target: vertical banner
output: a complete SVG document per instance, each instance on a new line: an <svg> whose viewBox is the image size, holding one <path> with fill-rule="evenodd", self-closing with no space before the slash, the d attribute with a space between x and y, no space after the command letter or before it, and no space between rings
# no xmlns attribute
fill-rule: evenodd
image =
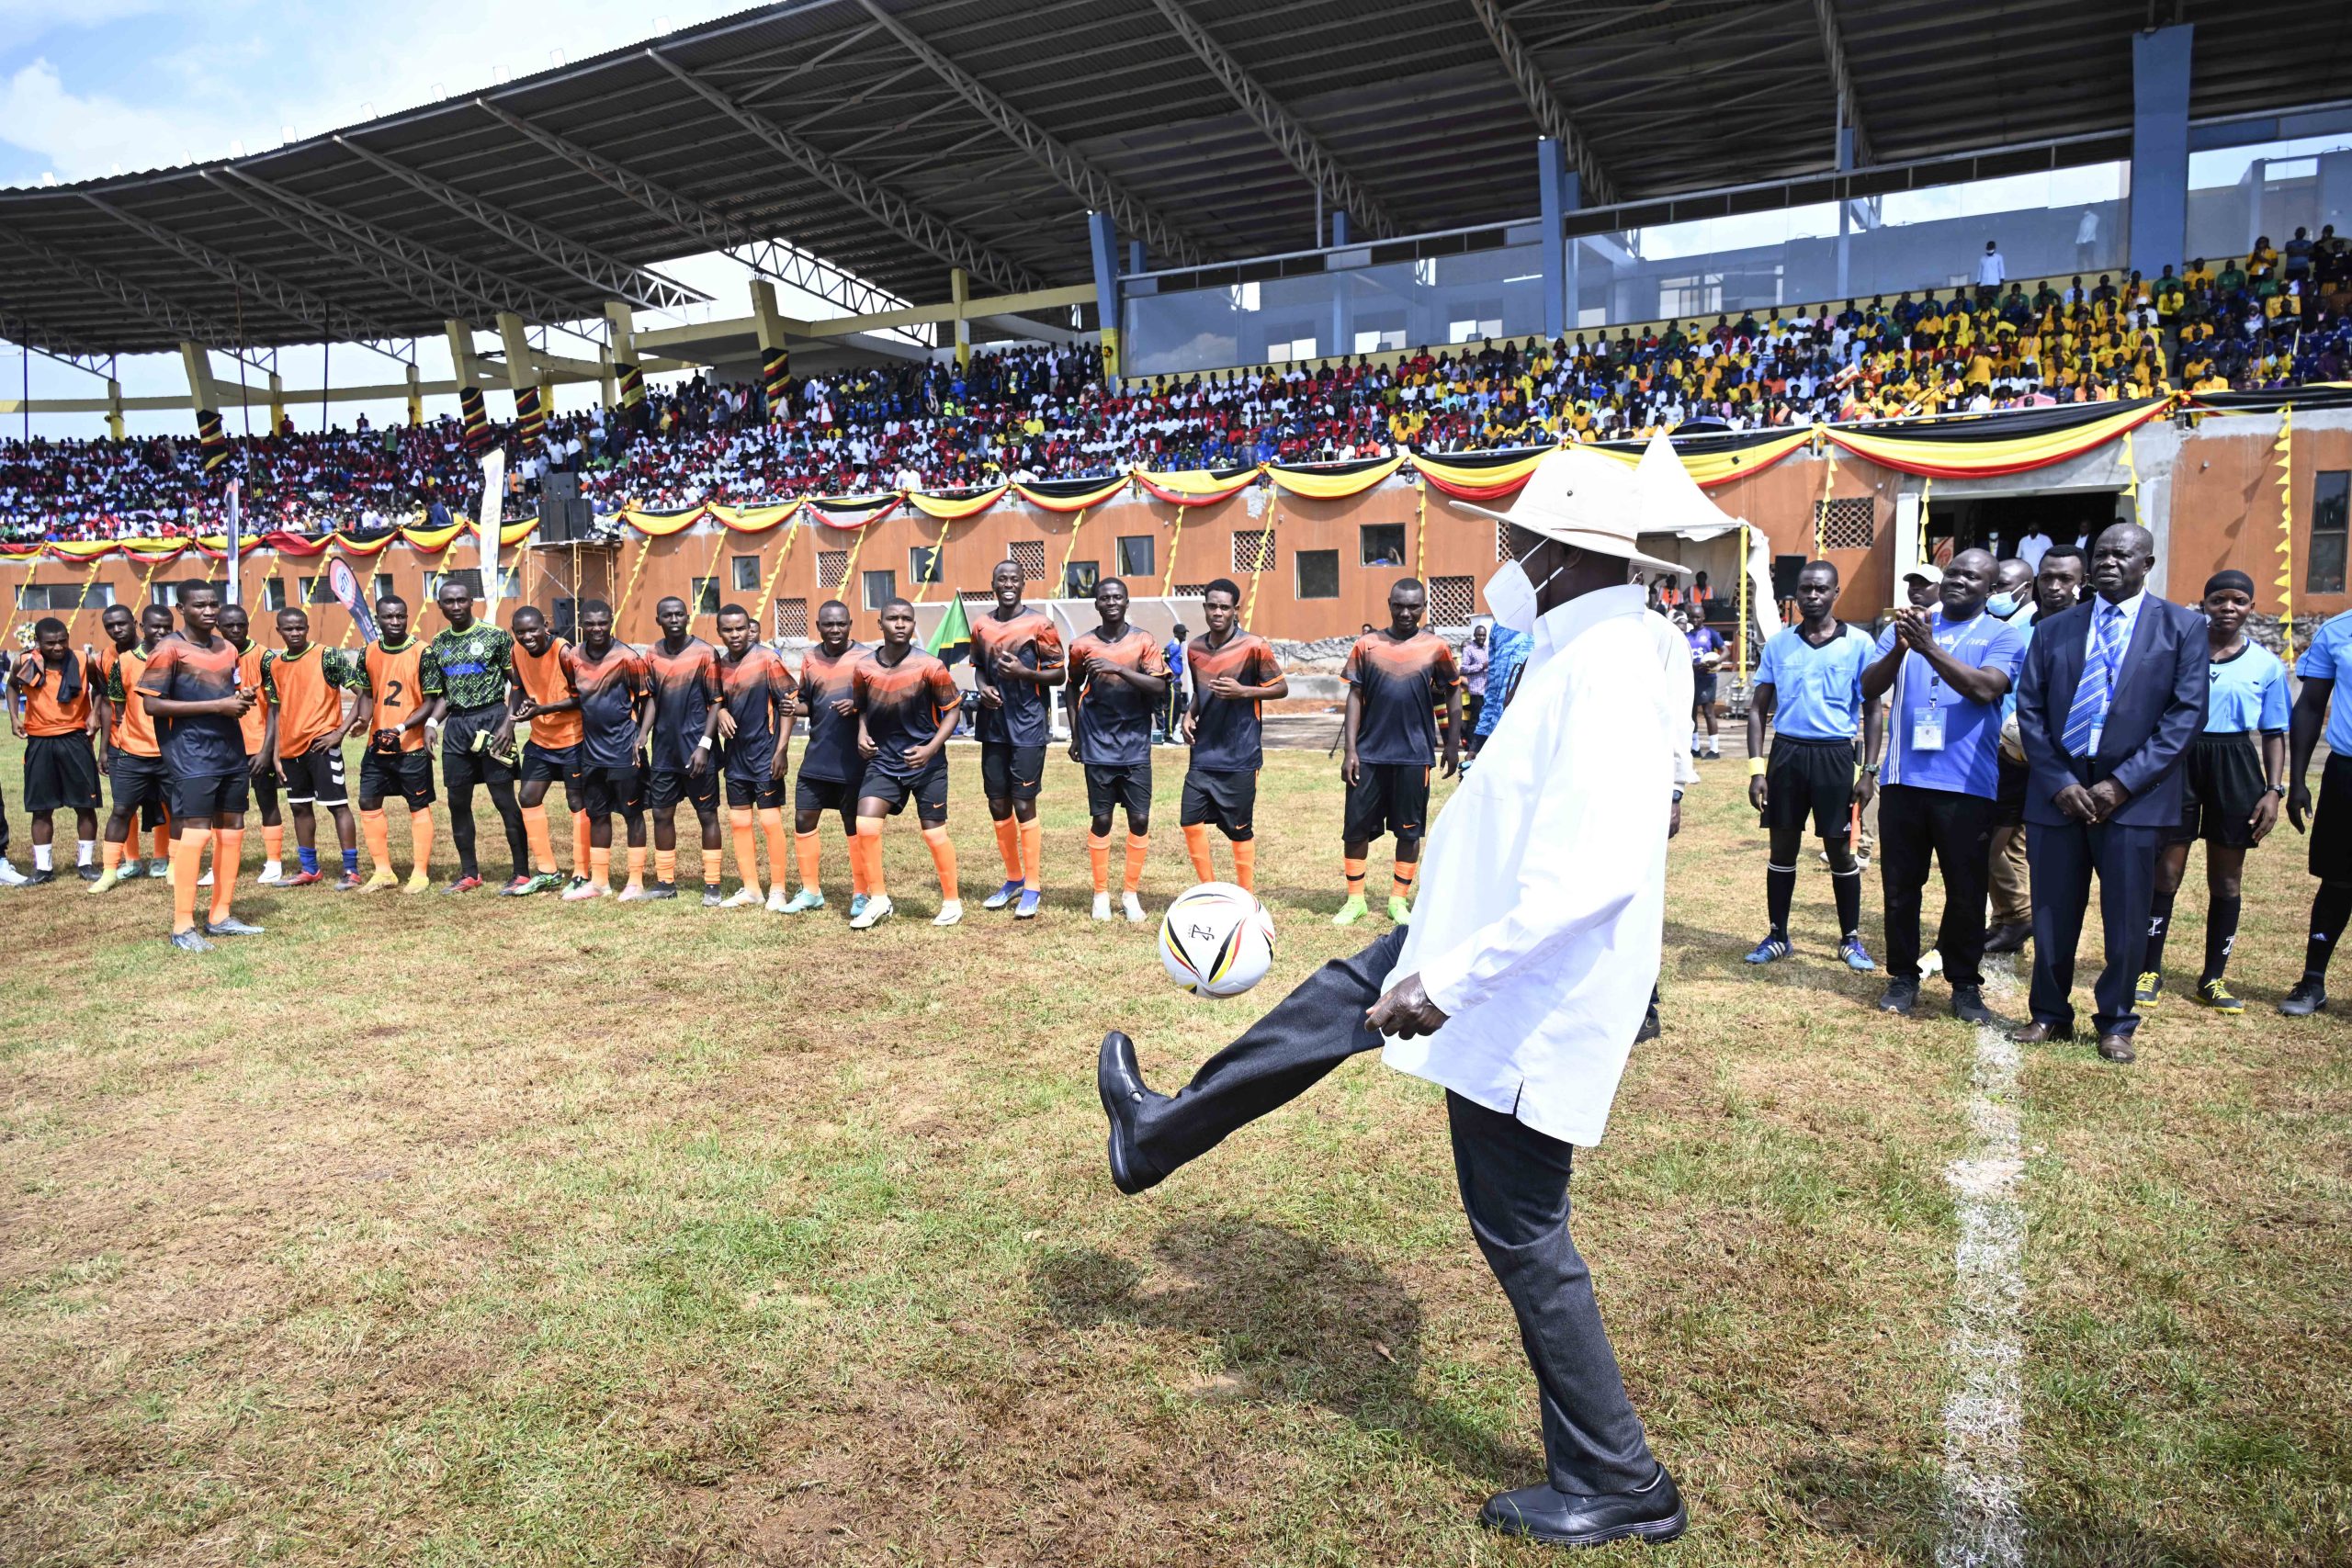
<svg viewBox="0 0 2352 1568"><path fill-rule="evenodd" d="M221 415L216 411L206 410L198 412L198 418L200 453L203 471L209 475L224 464L229 457L229 442L225 433Z"/></svg>
<svg viewBox="0 0 2352 1568"><path fill-rule="evenodd" d="M2278 455L2278 481L2279 495L2279 537L2276 547L2280 567L2275 582L2280 592L2279 622L2282 633L2285 660L2291 666L2295 658L2292 602L2293 553L2291 405L2280 410L2280 429L2274 448Z"/></svg>
<svg viewBox="0 0 2352 1568"><path fill-rule="evenodd" d="M487 618L491 626L497 627L500 599L500 554L506 456L502 448L488 452L481 459L483 484L478 513L479 552Z"/></svg>
<svg viewBox="0 0 2352 1568"><path fill-rule="evenodd" d="M242 554L241 486L237 479L232 479L226 486L226 533L227 570L225 600L228 604L241 604Z"/></svg>
<svg viewBox="0 0 2352 1568"><path fill-rule="evenodd" d="M478 387L461 386L459 390L462 438L467 452L478 455L491 445L483 392Z"/></svg>
<svg viewBox="0 0 2352 1568"><path fill-rule="evenodd" d="M788 348L780 345L763 351L762 378L768 419L772 422L786 420L789 415L789 402L786 395L790 371Z"/></svg>

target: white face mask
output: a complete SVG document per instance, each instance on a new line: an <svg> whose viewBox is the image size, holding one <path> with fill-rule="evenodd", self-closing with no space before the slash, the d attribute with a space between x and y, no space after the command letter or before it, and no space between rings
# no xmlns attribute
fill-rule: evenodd
<svg viewBox="0 0 2352 1568"><path fill-rule="evenodd" d="M1538 595L1541 588L1554 581L1565 568L1556 569L1540 585L1531 581L1520 557L1505 562L1484 586L1488 606L1498 624L1522 634L1532 633L1538 617Z"/></svg>

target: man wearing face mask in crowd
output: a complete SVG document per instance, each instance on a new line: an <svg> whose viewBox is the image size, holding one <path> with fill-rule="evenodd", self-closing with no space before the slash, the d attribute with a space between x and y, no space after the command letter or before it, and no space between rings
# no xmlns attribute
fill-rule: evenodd
<svg viewBox="0 0 2352 1568"><path fill-rule="evenodd" d="M1998 562L1995 591L1986 602L1985 612L1997 619L2021 628L2032 620L2034 571L2021 559L2010 558Z"/></svg>
<svg viewBox="0 0 2352 1568"><path fill-rule="evenodd" d="M1548 453L1507 513L1512 558L1486 587L1498 623L1531 635L1530 649L1483 756L1433 825L1415 917L1352 957L1326 964L1169 1097L1147 1088L1129 1037L1114 1031L1101 1043L1097 1087L1110 1122L1110 1172L1120 1191L1138 1193L1309 1088L1350 1056L1384 1046L1389 1066L1444 1086L1459 1185L1475 1235L1512 1303L1540 1388L1547 1479L1489 1499L1479 1518L1487 1528L1566 1545L1674 1538L1686 1527L1681 1501L1631 1406L1567 1220L1572 1145L1597 1144L1645 1010L1660 949L1672 770L1664 727L1670 702L1679 728L1690 689L1673 687L1633 570L1675 570L1636 552L1631 471L1584 447Z"/></svg>

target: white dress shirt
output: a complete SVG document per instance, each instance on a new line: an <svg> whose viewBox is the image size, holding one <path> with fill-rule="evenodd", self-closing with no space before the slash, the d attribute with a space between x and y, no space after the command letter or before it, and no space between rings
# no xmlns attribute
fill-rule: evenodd
<svg viewBox="0 0 2352 1568"><path fill-rule="evenodd" d="M1597 1145L1657 971L1661 947L1670 765L1658 728L1670 697L1640 587L1627 585L1585 594L1541 617L1515 694L1471 773L1440 815L1429 837L1414 917L1388 985L1415 973L1448 1021L1434 1036L1387 1042L1384 1060L1559 1140Z"/></svg>
<svg viewBox="0 0 2352 1568"><path fill-rule="evenodd" d="M1995 287L2006 280L2005 258L1996 250L1984 253L1979 259L1977 280L1980 287Z"/></svg>
<svg viewBox="0 0 2352 1568"><path fill-rule="evenodd" d="M2118 663L2113 674L2114 682L2120 684L2123 671L2123 660L2130 649L2138 615L2146 598L2144 589L2114 606L2122 612L2118 649ZM2090 654L2097 647L2099 625L2109 606L2104 597L2094 594L2089 601L2091 607L2090 626L2086 634L2084 669L2087 670Z"/></svg>

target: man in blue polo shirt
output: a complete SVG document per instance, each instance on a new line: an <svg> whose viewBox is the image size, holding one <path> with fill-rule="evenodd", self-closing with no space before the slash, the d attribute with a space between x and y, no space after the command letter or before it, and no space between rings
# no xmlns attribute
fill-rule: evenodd
<svg viewBox="0 0 2352 1568"><path fill-rule="evenodd" d="M1862 675L1874 658L1868 635L1834 618L1840 577L1834 564L1819 559L1803 567L1795 588L1801 624L1766 641L1755 676L1748 715L1749 797L1770 838L1766 875L1770 931L1745 959L1760 965L1790 955L1788 923L1806 819L1810 817L1829 863L1841 939L1838 955L1858 973L1875 968L1860 937L1860 870L1852 854L1853 818L1876 788L1876 763L1858 774L1855 739L1860 727L1865 754L1876 755L1882 739L1882 706L1863 696ZM1775 731L1769 761L1763 750L1767 720Z"/></svg>
<svg viewBox="0 0 2352 1568"><path fill-rule="evenodd" d="M2308 1016L2325 1008L2324 972L2352 915L2352 702L2330 705L2334 686L2345 672L2352 671L2352 611L2326 621L2296 664L2302 687L2291 716L2287 815L2297 830L2309 832L2309 870L2321 882L2313 901L2303 974L2278 1007L2287 1016ZM2309 763L2324 729L2330 755L2324 766L2315 817L2307 777Z"/></svg>
<svg viewBox="0 0 2352 1568"><path fill-rule="evenodd" d="M1991 834L1995 823L2002 703L2022 662L2023 640L2018 630L1984 612L1998 570L1987 551L1961 551L1942 569L1936 607L1898 609L1862 679L1864 695L1872 702L1893 690L1893 711L1886 733L1878 817L1889 983L1878 1005L1883 1010L1908 1015L1918 1001L1921 905L1931 860L1942 869L1946 898L1937 944L1952 991L1951 1012L1965 1022L1992 1023L1981 994Z"/></svg>

